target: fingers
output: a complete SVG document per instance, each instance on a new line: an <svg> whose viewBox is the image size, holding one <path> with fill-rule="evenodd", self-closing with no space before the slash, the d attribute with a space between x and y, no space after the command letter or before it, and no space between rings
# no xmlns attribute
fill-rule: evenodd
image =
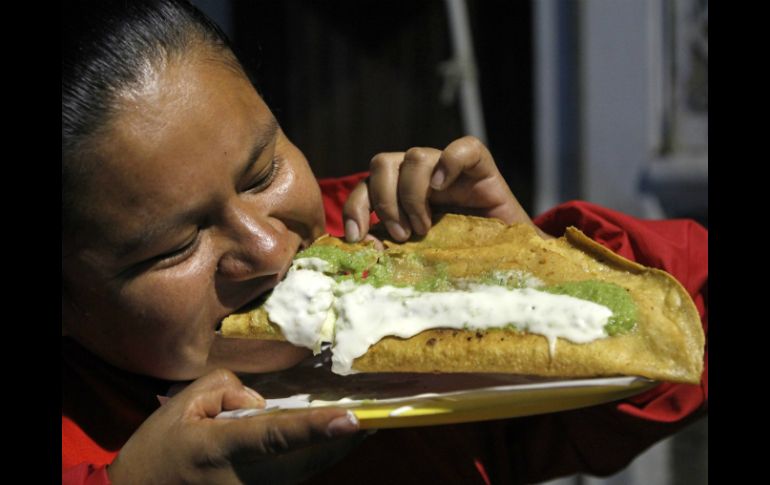
<svg viewBox="0 0 770 485"><path fill-rule="evenodd" d="M435 193L443 191L452 186L463 173L466 179L480 181L486 179L494 179L496 184L507 188L490 153L476 137L464 137L451 143L442 151L433 148L415 147L403 153L383 153L374 157L370 167L370 176L366 189L360 186L354 203L368 214L369 207L375 211L395 241L405 241L413 232L419 235L426 235L432 224L431 202L439 201L443 203L464 202L465 197L474 197L469 191L459 191L435 197ZM367 194L370 203L368 208L364 202Z"/></svg>
<svg viewBox="0 0 770 485"><path fill-rule="evenodd" d="M250 398L254 403L253 391L246 390L235 375L226 370L217 370L198 379L150 416L130 438L110 467L110 476L114 483L155 483L243 483L243 473L249 474L248 483L295 483L308 474L316 459L332 460L336 455L319 456L311 445L327 443L342 453L350 449L337 446L342 436L354 436L359 427L354 415L343 409L328 408L278 414L270 414L240 419L211 419L215 409L230 406L243 406ZM187 409L197 407L199 411L190 413ZM291 457L308 458L298 462Z"/></svg>
<svg viewBox="0 0 770 485"><path fill-rule="evenodd" d="M432 187L439 191L451 186L462 173L474 180L481 180L500 176L495 162L490 152L476 137L467 136L451 142L443 151L435 169Z"/></svg>
<svg viewBox="0 0 770 485"><path fill-rule="evenodd" d="M369 181L360 184L352 193L344 207L345 231L347 240L353 242L361 240L369 230L369 216L372 211L376 213L394 241L406 241L413 233L425 236L432 224L431 205L469 209L475 214L487 217L496 217L506 222L529 221L499 171L489 150L475 137L468 136L454 141L442 151L431 148L416 147L403 152L380 153L371 160Z"/></svg>
<svg viewBox="0 0 770 485"><path fill-rule="evenodd" d="M419 235L425 235L431 225L431 213L429 203L429 197L431 189L431 182L436 164L440 161L441 154L439 150L431 148L411 148L405 153L403 162L400 167L398 186L398 199L409 220L412 229Z"/></svg>
<svg viewBox="0 0 770 485"><path fill-rule="evenodd" d="M474 215L496 218L508 224L519 222L532 224L531 220L519 203L499 170L491 154L481 141L471 136L467 136L450 143L444 150L434 171L432 182L433 192L431 196L431 203L445 206L471 210Z"/></svg>
<svg viewBox="0 0 770 485"><path fill-rule="evenodd" d="M396 152L380 153L373 158L370 165L370 175L368 181L359 185L351 194L344 208L346 239L352 242L360 240L369 231L369 213L375 212L392 238L397 241L406 241L413 231L423 236L430 226L431 215L428 200L433 167L439 159L441 151L430 148L413 148L405 152Z"/></svg>
<svg viewBox="0 0 770 485"><path fill-rule="evenodd" d="M358 185L351 194L343 209L346 237L348 241L354 242L359 240L367 234L369 229L369 216L372 210L376 213L390 234L395 240L402 241L408 239L411 234L411 228L406 215L400 207L398 198L399 168L405 156L402 152L390 152L377 154L370 163L370 175L368 181Z"/></svg>
<svg viewBox="0 0 770 485"><path fill-rule="evenodd" d="M327 408L307 411L278 414L271 414L235 420L220 420L216 422L218 438L222 446L231 453L237 453L243 456L256 456L268 454L280 454L336 438L353 434L359 430L358 420L352 412L337 408Z"/></svg>
<svg viewBox="0 0 770 485"><path fill-rule="evenodd" d="M367 184L370 205L382 222L390 235L397 241L405 241L411 236L411 229L406 215L399 204L398 195L399 176L400 166L404 157L404 153L399 152L395 153L382 153L375 156L370 165L370 176Z"/></svg>
<svg viewBox="0 0 770 485"><path fill-rule="evenodd" d="M277 453L323 441L340 436L352 434L358 430L358 421L353 413L339 408L330 408L274 415L273 414L235 420L214 420L213 424L219 445L231 450L248 450L256 454ZM212 417L224 410L248 407L264 407L264 399L255 391L242 385L236 375L227 370L219 369L199 378L175 397L190 401L185 412L196 417Z"/></svg>
<svg viewBox="0 0 770 485"><path fill-rule="evenodd" d="M352 243L357 242L368 233L369 228L371 208L369 198L367 181L363 181L358 184L350 194L343 207L343 216L345 235L347 241Z"/></svg>
<svg viewBox="0 0 770 485"><path fill-rule="evenodd" d="M194 417L198 418L213 417L223 411L246 408L264 408L265 400L255 391L243 385L236 375L230 371L224 369L220 369L209 373L195 381L178 395L180 402L186 402L184 413L187 417Z"/></svg>

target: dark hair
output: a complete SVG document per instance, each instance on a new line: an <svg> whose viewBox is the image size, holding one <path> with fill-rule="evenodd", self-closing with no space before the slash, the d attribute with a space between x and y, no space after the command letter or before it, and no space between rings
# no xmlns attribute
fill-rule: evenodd
<svg viewBox="0 0 770 485"><path fill-rule="evenodd" d="M83 150L97 133L107 124L113 111L117 94L141 82L143 71L148 65L153 67L198 45L205 45L222 54L221 59L231 67L241 70L226 36L216 24L188 2L183 0L64 0L62 7L62 229L69 228L75 206L73 195L79 182L92 164L81 160Z"/></svg>

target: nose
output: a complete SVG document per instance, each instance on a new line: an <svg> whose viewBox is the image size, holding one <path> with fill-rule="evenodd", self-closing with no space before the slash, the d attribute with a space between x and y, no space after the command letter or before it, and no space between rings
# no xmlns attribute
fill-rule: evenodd
<svg viewBox="0 0 770 485"><path fill-rule="evenodd" d="M227 247L219 261L217 269L219 275L232 281L242 281L278 273L287 267L293 257L299 243L298 237L291 232L281 221L266 214L261 214L244 204L233 204L230 208L225 218L224 230Z"/></svg>

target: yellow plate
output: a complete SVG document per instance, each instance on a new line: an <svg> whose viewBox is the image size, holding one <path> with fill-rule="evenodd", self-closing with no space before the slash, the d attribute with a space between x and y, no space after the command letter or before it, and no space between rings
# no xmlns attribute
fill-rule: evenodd
<svg viewBox="0 0 770 485"><path fill-rule="evenodd" d="M310 394L282 394L291 397L272 398L267 394L267 409L260 412L248 410L223 413L220 417L244 417L258 414L278 412L293 412L310 407L338 406L352 410L358 418L362 429L410 427L459 423L517 417L561 411L600 404L625 398L648 390L659 383L642 378L628 377L569 380L541 380L511 376L473 375L440 375L401 379L397 383L385 376L362 376L364 387L358 382L355 388L361 396L353 401L342 396L351 394L352 385L337 392L312 388ZM462 389L475 381L479 385L518 380L529 382L481 387L472 384L469 389ZM400 392L410 392L416 389L428 392L392 397ZM246 383L260 391L260 384L246 381ZM432 392L431 386L440 391L456 388L447 392Z"/></svg>
<svg viewBox="0 0 770 485"><path fill-rule="evenodd" d="M360 421L362 429L406 427L459 423L507 418L548 413L589 406L621 399L645 391L658 383L637 377L554 382L539 384L504 386L440 394L433 396L418 396L406 398L345 404L337 404L352 410Z"/></svg>
<svg viewBox="0 0 770 485"><path fill-rule="evenodd" d="M602 382L576 381L570 384L566 381L555 387L553 382L548 386L529 385L482 389L465 392L449 393L432 397L418 397L390 402L357 404L350 407L359 419L363 429L420 426L459 423L506 418L548 413L589 406L621 399L645 391L658 383L644 379L616 379L614 383L607 379L596 380Z"/></svg>

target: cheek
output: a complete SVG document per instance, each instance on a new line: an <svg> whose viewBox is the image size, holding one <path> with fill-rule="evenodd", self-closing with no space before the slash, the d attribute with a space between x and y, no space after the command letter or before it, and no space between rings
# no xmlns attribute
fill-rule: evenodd
<svg viewBox="0 0 770 485"><path fill-rule="evenodd" d="M208 313L214 308L207 302L210 296L206 285L196 278L182 278L170 282L159 274L152 277L143 277L117 288L108 289L103 285L99 291L84 291L79 293L74 303L79 309L72 319L71 334L76 340L109 363L129 371L166 379L184 379L198 376L205 368L207 357L214 338L214 331Z"/></svg>
<svg viewBox="0 0 770 485"><path fill-rule="evenodd" d="M194 335L196 330L204 330L215 313L213 306L213 288L210 264L204 257L194 258L188 263L149 275L142 281L137 283L129 294L133 302L131 306L140 310L145 319L156 322L164 322L165 333L173 334L181 340L189 340L184 335Z"/></svg>
<svg viewBox="0 0 770 485"><path fill-rule="evenodd" d="M296 148L289 151L290 155L287 159L284 173L276 190L278 199L273 207L273 215L287 222L287 226L300 233L304 239L312 240L323 234L325 227L325 219L322 199L319 185L303 155ZM302 226L301 231L291 226L293 222Z"/></svg>
<svg viewBox="0 0 770 485"><path fill-rule="evenodd" d="M208 355L215 336L214 324L216 308L210 303L212 292L205 279L189 275L159 275L149 278L127 291L121 301L126 311L122 333L123 337L119 343L127 352L127 359L141 372L164 378L177 379L197 376L205 366Z"/></svg>
<svg viewBox="0 0 770 485"><path fill-rule="evenodd" d="M124 286L118 296L119 306L123 309L125 326L123 333L132 332L128 338L139 341L145 341L148 351L168 353L168 359L176 359L188 365L190 361L204 359L213 338L214 329L212 323L216 309L211 302L213 292L206 266L193 258L189 263L142 275ZM167 358L158 354L156 358Z"/></svg>

